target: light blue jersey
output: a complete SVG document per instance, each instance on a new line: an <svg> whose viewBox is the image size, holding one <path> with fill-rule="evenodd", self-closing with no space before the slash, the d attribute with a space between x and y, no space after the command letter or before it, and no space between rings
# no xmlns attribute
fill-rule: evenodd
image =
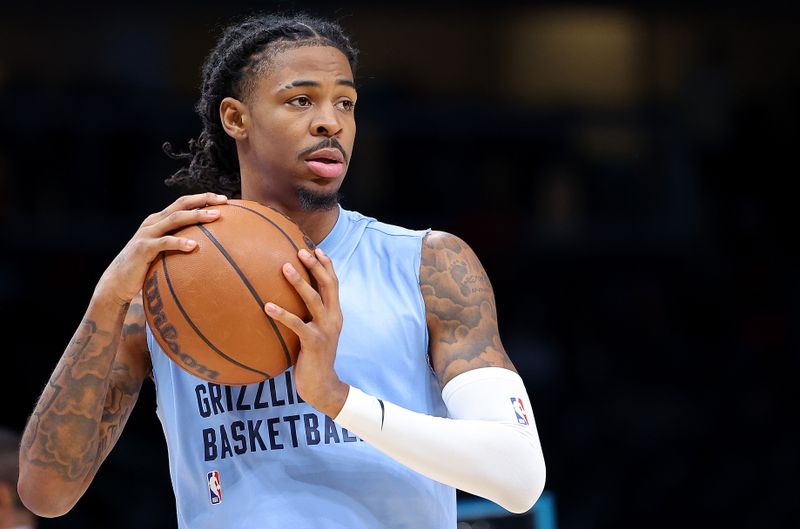
<svg viewBox="0 0 800 529"><path fill-rule="evenodd" d="M456 527L456 490L423 476L390 459L298 398L290 370L266 382L244 386L223 386L203 381L180 368L162 352L148 328L147 333L157 391L157 411L167 439L171 477L176 497L179 527L183 529L309 529L451 529ZM424 304L419 285L421 243L426 231L412 231L378 222L361 214L341 209L335 227L319 246L331 257L340 283L340 299L344 320L334 367L342 380L370 394L418 412L445 417L447 413L427 356L428 338Z"/></svg>

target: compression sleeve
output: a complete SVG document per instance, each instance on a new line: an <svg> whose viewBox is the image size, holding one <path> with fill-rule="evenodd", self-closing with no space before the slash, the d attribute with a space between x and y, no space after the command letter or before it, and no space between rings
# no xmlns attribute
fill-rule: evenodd
<svg viewBox="0 0 800 529"><path fill-rule="evenodd" d="M515 513L525 512L531 508L543 491L545 480L545 464L528 397L522 379L514 372L503 368L487 367L469 371L455 377L444 387L442 395L451 417L443 418L414 412L369 395L351 385L345 404L334 420L397 461L430 478L490 500Z"/></svg>

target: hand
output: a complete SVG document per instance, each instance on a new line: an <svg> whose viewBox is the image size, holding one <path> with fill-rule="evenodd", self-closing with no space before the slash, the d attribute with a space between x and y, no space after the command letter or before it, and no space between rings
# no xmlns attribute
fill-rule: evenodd
<svg viewBox="0 0 800 529"><path fill-rule="evenodd" d="M297 316L270 302L265 305L266 314L283 324L298 335L302 344L294 371L295 386L302 399L318 410L333 418L337 416L345 401L350 387L339 379L334 369L334 363L343 320L339 300L338 281L330 258L319 247L313 254L302 248L298 253L299 258L316 280L319 292L303 279L290 263L284 264L282 270L285 277L294 287L309 309L311 320L307 323Z"/></svg>
<svg viewBox="0 0 800 529"><path fill-rule="evenodd" d="M124 305L130 302L140 290L150 265L162 251L171 250L190 252L197 248L197 242L183 237L176 237L167 234L180 228L199 223L207 223L219 219L219 211L196 209L211 205L219 205L227 203L227 196L210 193L182 196L162 211L148 216L131 239L105 271L97 285L96 292L101 292L111 297L117 302Z"/></svg>

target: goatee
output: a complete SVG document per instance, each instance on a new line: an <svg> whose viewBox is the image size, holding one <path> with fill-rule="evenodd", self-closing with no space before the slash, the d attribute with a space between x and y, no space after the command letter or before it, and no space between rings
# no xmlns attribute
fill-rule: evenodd
<svg viewBox="0 0 800 529"><path fill-rule="evenodd" d="M297 186L296 191L299 203L302 210L308 212L329 210L337 206L340 200L340 194L338 190L332 193L321 193L310 190L304 187Z"/></svg>

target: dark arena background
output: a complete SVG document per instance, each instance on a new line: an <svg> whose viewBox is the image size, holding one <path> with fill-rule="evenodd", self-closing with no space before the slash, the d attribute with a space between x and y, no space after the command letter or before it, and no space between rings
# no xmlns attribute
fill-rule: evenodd
<svg viewBox="0 0 800 529"><path fill-rule="evenodd" d="M258 10L295 9L337 17L361 49L355 156L343 188L344 207L412 228L437 228L462 236L482 259L496 291L501 337L529 390L548 468L548 519L529 515L498 518L466 515L458 529L557 527L561 528L798 527L796 500L799 441L796 430L800 294L793 180L797 178L800 25L796 11L779 2L675 3L664 2L540 3L492 2L471 10L456 2L351 3L233 2L185 3L4 3L0 10L0 310L4 362L0 425L20 432L84 311L98 277L144 219L180 195L162 181L180 166L160 151L165 140L181 147L200 130L194 111L202 61L225 22ZM40 528L177 528L165 443L156 415L153 383L147 382L122 438L77 506L65 517L40 521Z"/></svg>

